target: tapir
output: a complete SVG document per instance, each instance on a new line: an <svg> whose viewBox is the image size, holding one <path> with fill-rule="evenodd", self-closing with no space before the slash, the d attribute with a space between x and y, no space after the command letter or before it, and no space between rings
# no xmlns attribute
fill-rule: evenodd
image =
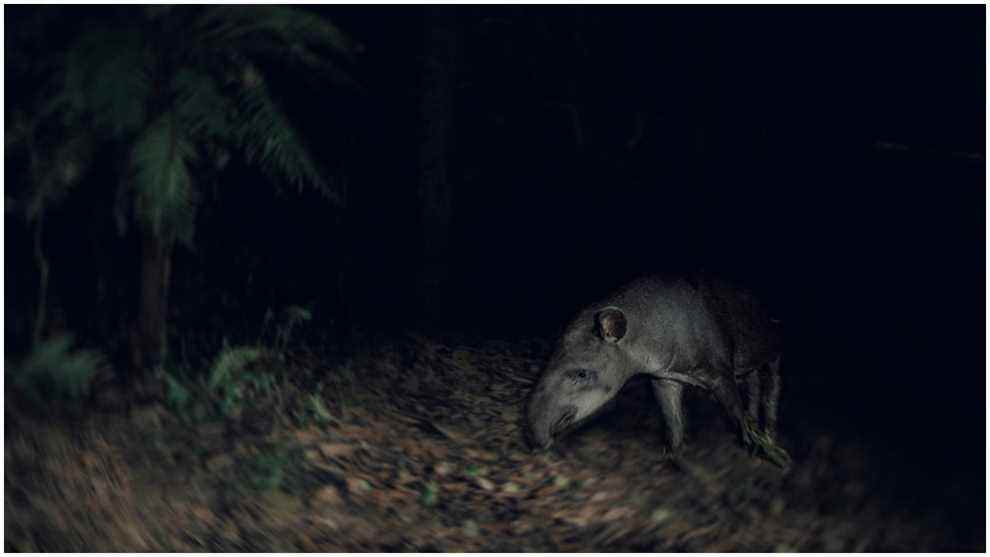
<svg viewBox="0 0 990 557"><path fill-rule="evenodd" d="M711 392L741 431L743 444L753 446L752 432L759 426L761 412L763 432L772 444L776 436L781 383L780 371L782 344L780 326L750 292L709 275L651 276L637 279L581 311L567 326L527 404L526 412L531 440L538 448L549 449L556 438L593 416L615 397L623 385L635 374L648 374L667 426L669 448L677 452L684 442L686 422L682 398L685 387L697 387ZM740 384L747 388L747 409L742 406Z"/></svg>

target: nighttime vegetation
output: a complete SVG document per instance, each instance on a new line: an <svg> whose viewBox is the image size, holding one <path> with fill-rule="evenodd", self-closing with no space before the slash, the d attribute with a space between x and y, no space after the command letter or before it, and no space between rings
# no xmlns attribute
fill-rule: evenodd
<svg viewBox="0 0 990 557"><path fill-rule="evenodd" d="M5 14L4 551L323 551L724 552L985 551L985 258L985 35L978 7L378 6L10 6Z"/></svg>

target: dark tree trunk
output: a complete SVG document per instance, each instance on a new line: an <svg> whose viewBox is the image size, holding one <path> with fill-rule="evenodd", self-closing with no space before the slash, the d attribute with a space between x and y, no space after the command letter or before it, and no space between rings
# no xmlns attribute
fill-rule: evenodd
<svg viewBox="0 0 990 557"><path fill-rule="evenodd" d="M42 238L44 223L44 208L39 213L36 220L33 241L33 253L38 269L38 289L32 342L35 347L39 346L45 330L47 311L47 298L49 278L49 263L43 249Z"/></svg>
<svg viewBox="0 0 990 557"><path fill-rule="evenodd" d="M419 152L420 168L419 194L422 237L422 256L417 277L417 295L423 315L429 318L436 316L442 303L440 296L449 280L450 268L450 232L452 212L452 189L450 180L449 165L453 112L454 81L458 46L455 10L448 6L433 6L427 8L425 19L426 33L425 55L423 59L423 85L420 109L423 133Z"/></svg>
<svg viewBox="0 0 990 557"><path fill-rule="evenodd" d="M144 229L142 241L142 261L139 310L136 328L131 337L132 347L132 360L137 372L144 373L155 370L161 365L166 354L167 308L171 261L172 244L161 240L150 231Z"/></svg>
<svg viewBox="0 0 990 557"><path fill-rule="evenodd" d="M591 130L586 119L585 90L582 79L588 72L590 56L585 39L585 32L586 12L582 6L574 6L574 13L572 38L573 50L566 80L566 107L570 113L576 151L581 155L587 150L591 141Z"/></svg>

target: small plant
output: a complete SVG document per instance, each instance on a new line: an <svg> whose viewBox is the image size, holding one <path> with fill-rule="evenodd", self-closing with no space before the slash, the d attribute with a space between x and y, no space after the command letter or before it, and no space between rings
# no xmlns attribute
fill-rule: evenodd
<svg viewBox="0 0 990 557"><path fill-rule="evenodd" d="M248 365L260 358L262 352L256 347L243 346L231 348L226 346L220 353L211 368L208 385L211 390L216 390L235 381L236 375Z"/></svg>
<svg viewBox="0 0 990 557"><path fill-rule="evenodd" d="M336 367L325 379L333 394L336 401L344 408L349 402L354 402L357 397L357 374L354 369L353 362L344 362Z"/></svg>
<svg viewBox="0 0 990 557"><path fill-rule="evenodd" d="M177 373L165 372L163 376L165 387L165 402L167 407L175 413L178 418L187 423L198 424L212 419L209 400L202 394L204 392L202 384L190 380Z"/></svg>
<svg viewBox="0 0 990 557"><path fill-rule="evenodd" d="M276 389L275 378L271 373L246 369L252 364L262 358L265 352L261 348L249 346L224 347L216 357L207 375L194 380L183 374L166 372L164 375L166 404L181 417L187 421L198 422L207 419L222 417L227 418L239 415L247 398L252 394L269 395Z"/></svg>
<svg viewBox="0 0 990 557"><path fill-rule="evenodd" d="M20 365L5 365L5 377L7 385L19 391L33 403L46 406L53 402L77 403L89 396L93 380L104 361L100 355L92 351L72 349L73 339L72 335L63 335L40 342Z"/></svg>
<svg viewBox="0 0 990 557"><path fill-rule="evenodd" d="M170 373L166 372L164 375L165 389L165 399L166 405L174 410L179 410L184 409L191 400L192 396L188 388L185 387L180 380Z"/></svg>
<svg viewBox="0 0 990 557"><path fill-rule="evenodd" d="M274 381L269 374L245 373L245 368L259 359L263 353L256 347L243 346L233 348L225 347L217 357L211 369L207 385L208 391L218 399L220 412L225 416L235 415L239 413L248 387L253 387L265 390L270 390Z"/></svg>
<svg viewBox="0 0 990 557"><path fill-rule="evenodd" d="M283 447L278 447L274 449L262 452L248 462L245 469L247 482L250 487L259 492L265 492L279 488L284 481L286 468L290 460L288 450Z"/></svg>
<svg viewBox="0 0 990 557"><path fill-rule="evenodd" d="M286 308L281 312L281 316L279 322L274 325L275 329L275 336L273 348L274 352L281 356L289 344L293 330L300 324L312 320L312 312L309 308L293 305ZM275 319L275 315L270 307L266 312L262 328L262 336L267 331L269 326Z"/></svg>
<svg viewBox="0 0 990 557"><path fill-rule="evenodd" d="M332 416L319 395L315 394L311 394L309 397L308 410L318 425L324 425L332 420Z"/></svg>
<svg viewBox="0 0 990 557"><path fill-rule="evenodd" d="M792 459L785 449L779 446L766 432L761 430L755 425L751 419L747 419L744 423L744 434L750 445L751 449L760 451L773 463L785 470L789 469L792 463Z"/></svg>

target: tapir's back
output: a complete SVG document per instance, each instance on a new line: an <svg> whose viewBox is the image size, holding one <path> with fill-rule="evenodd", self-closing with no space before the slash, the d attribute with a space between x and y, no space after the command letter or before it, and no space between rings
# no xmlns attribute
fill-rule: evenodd
<svg viewBox="0 0 990 557"><path fill-rule="evenodd" d="M772 360L781 351L781 336L778 328L752 293L723 280L706 275L650 275L636 280L614 292L598 305L615 305L628 313L631 319L643 326L630 329L630 334L638 333L634 343L645 343L656 349L676 352L683 360L728 359L727 363L739 371L760 366Z"/></svg>
<svg viewBox="0 0 990 557"><path fill-rule="evenodd" d="M734 356L734 367L743 369L757 367L774 359L782 350L782 337L780 328L771 318L765 308L750 291L740 288L722 280L707 278L699 282L698 289L706 304L732 341Z"/></svg>

